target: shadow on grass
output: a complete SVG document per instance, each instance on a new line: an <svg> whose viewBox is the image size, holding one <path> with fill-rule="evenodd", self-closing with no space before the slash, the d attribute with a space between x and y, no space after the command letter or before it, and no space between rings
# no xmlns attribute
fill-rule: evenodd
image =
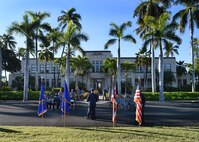
<svg viewBox="0 0 199 142"><path fill-rule="evenodd" d="M20 131L12 130L13 129L0 128L0 132L11 133L20 133Z"/></svg>

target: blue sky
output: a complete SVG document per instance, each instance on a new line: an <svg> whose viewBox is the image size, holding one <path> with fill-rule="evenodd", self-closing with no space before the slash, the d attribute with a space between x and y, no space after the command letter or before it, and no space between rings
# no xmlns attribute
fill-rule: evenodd
<svg viewBox="0 0 199 142"><path fill-rule="evenodd" d="M110 23L113 22L119 25L124 22L131 20L133 24L131 28L126 31L126 33L131 33L137 39L137 44L128 43L124 42L121 43L121 56L126 57L134 57L143 43L139 36L135 34L134 30L138 27L136 24L136 20L133 16L133 12L135 8L139 4L140 0L0 0L0 35L4 34L12 22L16 21L20 22L25 11L31 10L32 11L46 11L50 13L51 17L45 20L48 22L54 27L58 25L57 21L57 17L61 15L61 10L67 10L73 7L76 8L77 13L79 13L82 17L83 32L87 33L90 39L85 43L82 42L81 46L82 46L84 50L104 50L104 45L111 37L107 34L109 33ZM186 62L191 62L190 45L190 38L188 28L185 34L179 36L182 38L183 42L180 46L179 53L176 57L177 61L182 60ZM15 36L18 43L17 47L24 47L24 38L19 38L16 34ZM108 49L112 52L115 57L117 56L117 43ZM175 6L169 10L174 14L182 8L179 6ZM197 33L199 29L195 29L195 33ZM158 49L155 54L158 55Z"/></svg>

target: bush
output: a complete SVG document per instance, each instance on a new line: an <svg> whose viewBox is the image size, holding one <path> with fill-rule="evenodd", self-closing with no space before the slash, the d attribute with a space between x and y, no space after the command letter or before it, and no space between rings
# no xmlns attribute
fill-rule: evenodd
<svg viewBox="0 0 199 142"><path fill-rule="evenodd" d="M0 100L23 100L23 91L0 91ZM39 100L40 91L29 91L28 94L28 99L31 100ZM50 94L50 93L49 91L45 91L45 94Z"/></svg>
<svg viewBox="0 0 199 142"><path fill-rule="evenodd" d="M8 86L2 86L2 91L11 91L11 88Z"/></svg>
<svg viewBox="0 0 199 142"><path fill-rule="evenodd" d="M199 98L199 92L164 92L165 100L198 100ZM157 101L159 100L159 92L151 93L153 92L143 92L145 96L146 100L150 100Z"/></svg>

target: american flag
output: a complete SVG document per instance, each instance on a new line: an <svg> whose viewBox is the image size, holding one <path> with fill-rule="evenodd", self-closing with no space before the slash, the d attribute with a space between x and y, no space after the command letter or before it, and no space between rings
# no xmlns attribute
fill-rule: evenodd
<svg viewBox="0 0 199 142"><path fill-rule="evenodd" d="M134 97L134 101L136 104L136 120L139 124L140 126L142 123L142 101L140 93L140 90L137 89Z"/></svg>
<svg viewBox="0 0 199 142"><path fill-rule="evenodd" d="M112 94L111 99L113 106L113 115L112 120L114 124L116 123L117 109L117 103L115 99L116 99L116 87L114 87Z"/></svg>

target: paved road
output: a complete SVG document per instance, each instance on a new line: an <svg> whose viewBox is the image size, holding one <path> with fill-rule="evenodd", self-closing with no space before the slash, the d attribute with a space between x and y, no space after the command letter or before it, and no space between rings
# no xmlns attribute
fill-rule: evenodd
<svg viewBox="0 0 199 142"><path fill-rule="evenodd" d="M167 102L162 103L160 102L147 101L145 109L145 126L199 126L199 101L189 101ZM29 102L13 101L9 101L5 102L1 101L0 104L0 125L29 126L41 126L42 122L40 117L37 116L37 102ZM96 120L84 119L87 110L87 106L86 102L79 102L74 110L72 108L70 115L67 116L66 123L67 127L112 127L113 125L111 121L112 119L112 112L110 107L110 103L105 101L98 101L97 104L96 116ZM117 117L117 126L127 126L127 127L136 125L134 120L135 116L134 110L129 111L127 110L119 110ZM51 111L53 110L48 110L44 118L44 126L63 126L63 117L61 117L61 113L59 110Z"/></svg>

